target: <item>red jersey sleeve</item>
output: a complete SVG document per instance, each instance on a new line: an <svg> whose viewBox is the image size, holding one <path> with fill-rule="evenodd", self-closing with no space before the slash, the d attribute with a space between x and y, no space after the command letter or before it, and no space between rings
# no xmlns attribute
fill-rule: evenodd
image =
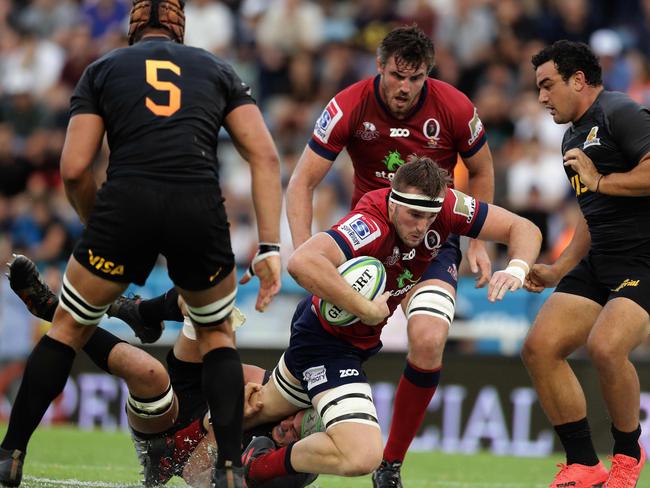
<svg viewBox="0 0 650 488"><path fill-rule="evenodd" d="M372 256L378 253L381 243L381 237L387 235L389 230L386 224L367 214L356 211L352 211L325 233L330 235L338 245L348 260L358 256Z"/></svg>
<svg viewBox="0 0 650 488"><path fill-rule="evenodd" d="M326 159L333 161L337 156L348 144L354 126L353 117L355 110L367 88L368 81L364 80L354 84L337 94L326 106L317 120L308 146L315 152Z"/></svg>
<svg viewBox="0 0 650 488"><path fill-rule="evenodd" d="M440 217L442 216L440 224L445 226L449 233L467 236L472 238L476 238L480 232L486 219L489 207L487 203L479 201L472 197L464 193L454 189L448 189L444 201Z"/></svg>
<svg viewBox="0 0 650 488"><path fill-rule="evenodd" d="M483 145L487 141L485 130L476 108L466 95L451 86L447 86L450 90L446 97L452 118L453 130L453 135L457 149L461 157L470 157L476 153Z"/></svg>

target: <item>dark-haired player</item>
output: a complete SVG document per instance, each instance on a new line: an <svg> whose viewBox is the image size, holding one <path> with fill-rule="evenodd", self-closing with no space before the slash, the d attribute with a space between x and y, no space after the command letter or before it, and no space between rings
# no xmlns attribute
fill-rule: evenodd
<svg viewBox="0 0 650 488"><path fill-rule="evenodd" d="M166 256L169 276L183 299L196 332L202 360L203 391L212 415L214 432L219 448L213 482L216 487L242 487L241 458L243 375L229 320L236 297L236 280L227 220L218 180L217 135L223 125L241 154L250 164L261 251L253 263L261 284L256 308L263 310L280 287L280 265L278 249L281 194L278 154L248 87L227 63L203 50L183 45L184 23L184 0L134 0L130 16L129 47L112 51L87 67L72 96L71 115L61 159L61 172L68 198L86 227L65 270L60 304L50 329L30 355L0 451L0 484L19 486L27 443L50 403L62 391L77 351L85 344L109 306L131 282L143 285L159 254ZM98 192L91 165L105 134L111 150L106 182ZM161 398L140 398L139 407L144 411L162 409Z"/></svg>
<svg viewBox="0 0 650 488"><path fill-rule="evenodd" d="M556 123L572 123L563 138L562 148L565 170L574 190L583 215L571 243L553 265L534 265L525 285L536 292L557 285L555 291L541 309L525 342L522 356L545 412L555 429L566 452L567 464L563 466L549 487L582 487L635 488L646 457L640 444L640 387L636 371L628 356L630 352L647 338L650 326L650 112L623 94L603 90L599 61L585 44L559 40L532 57L541 103L549 110ZM611 419L614 442L612 466L609 474L597 456L592 443L584 393L567 360L570 353L585 345L598 374L603 395Z"/></svg>
<svg viewBox="0 0 650 488"><path fill-rule="evenodd" d="M346 148L354 167L354 189L351 208L369 191L388 187L396 171L411 153L430 157L451 175L460 155L469 171L469 193L478 200L492 202L494 187L493 164L484 129L475 107L463 93L446 83L428 76L434 65L435 56L433 42L416 26L396 28L382 40L377 51L377 76L356 83L337 94L327 105L316 123L312 136L291 178L287 191L287 210L294 246L298 247L311 236L313 191L330 169L338 154ZM427 408L440 380L443 353L454 312L446 313L446 304L456 299L457 269L461 260L458 235L445 241L428 240L426 244L437 257L425 273L419 286L439 286L443 294L430 296L426 310L414 312L408 316L408 353L406 365L395 396L391 427L381 466L372 478L376 488L400 487L400 468L409 446L418 431ZM476 240L470 240L468 256L472 271L480 271L477 287L484 286L490 278L491 266L484 244Z"/></svg>
<svg viewBox="0 0 650 488"><path fill-rule="evenodd" d="M506 210L480 201L448 187L449 175L429 158L414 158L398 169L392 181L392 187L368 192L349 213L328 231L316 234L296 250L290 258L288 269L297 282L314 295L300 302L292 320L290 344L274 370L272 378L260 392L262 407L254 419L268 422L313 405L321 417L325 430L277 450L267 438L254 439L244 453L247 484L248 488L265 487L270 480L297 472L359 476L376 470L382 459L382 439L376 412L363 363L381 349L380 334L388 316L400 305L407 315L415 310L429 307L428 295L441 295L445 291L435 284L412 289L409 283L420 281L435 256L426 242L434 233L443 241L452 233L508 243L511 260L507 268L493 274L488 287L488 298L493 301L522 286L530 263L538 256L542 235L534 224ZM357 256L371 256L381 260L386 270L386 293L370 301L350 287L337 271L337 266ZM332 326L321 316L317 296L360 318L359 322L346 327ZM443 312L451 315L454 305L453 300L448 300ZM404 254L412 256L409 260L400 259Z"/></svg>

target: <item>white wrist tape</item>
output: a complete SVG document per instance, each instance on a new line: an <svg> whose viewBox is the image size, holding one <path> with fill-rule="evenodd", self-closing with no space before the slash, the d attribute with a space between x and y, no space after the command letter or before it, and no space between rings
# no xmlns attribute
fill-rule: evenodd
<svg viewBox="0 0 650 488"><path fill-rule="evenodd" d="M527 274L522 267L515 265L509 265L505 270L504 268L503 272L507 273L517 278L521 281L522 285L524 283L526 275Z"/></svg>
<svg viewBox="0 0 650 488"><path fill-rule="evenodd" d="M511 259L508 265L508 266L515 265L519 265L524 268L524 270L527 274L530 270L530 267L526 261L520 259L514 258L515 259Z"/></svg>

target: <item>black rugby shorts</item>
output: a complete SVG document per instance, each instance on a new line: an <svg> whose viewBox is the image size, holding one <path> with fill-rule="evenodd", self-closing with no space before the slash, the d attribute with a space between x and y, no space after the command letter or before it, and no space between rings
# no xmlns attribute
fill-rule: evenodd
<svg viewBox="0 0 650 488"><path fill-rule="evenodd" d="M590 255L586 257L560 281L555 291L581 296L592 300L604 306L609 300L620 297L624 297L633 301L650 313L650 257L634 256Z"/></svg>
<svg viewBox="0 0 650 488"><path fill-rule="evenodd" d="M97 194L95 205L87 226L74 251L75 258L85 267L96 275L109 280L143 285L157 260L159 253L166 257L169 276L174 284L186 290L195 291L209 288L217 284L234 269L234 258L231 248L228 222L220 192L215 185L181 185L138 178L116 178L104 184Z"/></svg>

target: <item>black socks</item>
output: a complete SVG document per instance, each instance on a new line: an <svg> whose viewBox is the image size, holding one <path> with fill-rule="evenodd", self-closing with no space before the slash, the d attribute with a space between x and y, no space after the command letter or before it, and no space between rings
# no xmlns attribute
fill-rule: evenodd
<svg viewBox="0 0 650 488"><path fill-rule="evenodd" d="M11 411L8 429L1 445L4 449L10 450L15 449L25 452L30 438L37 427L50 404L62 391L66 383L76 354L73 348L47 336L42 337L35 347L28 359L21 385Z"/></svg>
<svg viewBox="0 0 650 488"><path fill-rule="evenodd" d="M567 460L567 464L580 464L588 466L595 466L599 461L592 442L590 428L587 419L584 418L578 421L560 425L554 427L566 452Z"/></svg>

